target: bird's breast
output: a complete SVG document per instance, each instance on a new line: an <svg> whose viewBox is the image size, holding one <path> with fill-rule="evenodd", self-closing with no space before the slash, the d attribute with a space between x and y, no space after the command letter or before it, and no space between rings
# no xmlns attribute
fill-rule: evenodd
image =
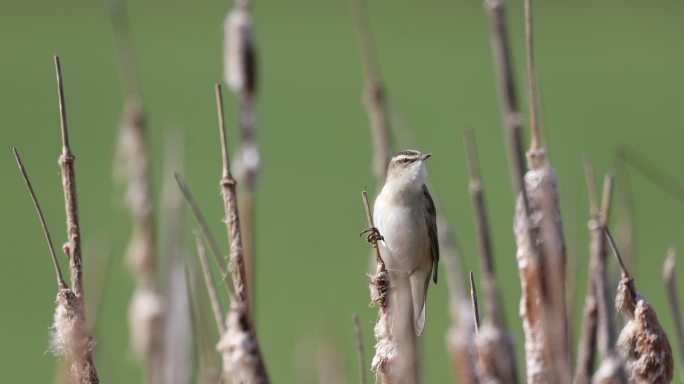
<svg viewBox="0 0 684 384"><path fill-rule="evenodd" d="M427 229L424 214L416 204L397 204L396 201L389 204L378 199L374 211L374 223L385 240L380 242L380 247L383 258L388 268L404 270L410 272L421 265L421 261L429 254L429 246L427 240Z"/></svg>

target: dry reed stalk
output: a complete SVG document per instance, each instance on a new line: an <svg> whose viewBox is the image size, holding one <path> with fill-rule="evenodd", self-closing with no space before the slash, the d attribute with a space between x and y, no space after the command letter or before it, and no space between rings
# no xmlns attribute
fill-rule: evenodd
<svg viewBox="0 0 684 384"><path fill-rule="evenodd" d="M24 179L37 212L51 255L57 279L58 291L56 301L57 305L54 316L54 322L51 328L51 349L55 354L65 356L69 362L72 379L79 384L94 384L100 382L92 355L96 340L90 334L85 312L84 299L81 242L74 163L75 158L69 145L67 121L60 60L56 55L54 58L57 80L62 140L62 152L59 162L65 199L66 223L68 240L62 249L69 259L69 268L71 279L71 287L68 287L63 277L39 203L17 150L14 151L18 166Z"/></svg>
<svg viewBox="0 0 684 384"><path fill-rule="evenodd" d="M672 318L675 328L676 337L679 350L680 376L682 382L684 383L684 330L683 330L681 313L677 289L677 283L675 273L675 250L671 248L668 250L666 259L663 268L663 278L668 296Z"/></svg>
<svg viewBox="0 0 684 384"><path fill-rule="evenodd" d="M608 229L606 227L605 235L619 263L621 272L621 279L618 286L615 301L616 308L623 316L626 322L620 334L616 345L618 351L624 362L626 371L630 382L639 383L671 383L673 376L673 358L671 348L666 334L659 323L655 310L647 300L636 292L634 280L629 274L620 255L616 245Z"/></svg>
<svg viewBox="0 0 684 384"><path fill-rule="evenodd" d="M372 302L379 305L379 317L374 330L376 340L375 353L371 367L382 383L420 383L417 347L413 318L410 289L406 280L400 276L392 276L386 269L377 242L382 239L381 235L374 226L365 188L362 192L362 198L369 230L368 240L371 244L376 260L376 274L370 276L369 283Z"/></svg>
<svg viewBox="0 0 684 384"><path fill-rule="evenodd" d="M545 357L548 368L548 379L557 383L570 383L572 375L570 365L570 353L567 310L565 240L563 234L563 225L558 198L558 187L556 175L548 160L546 150L543 145L539 125L539 115L536 74L534 70L532 18L532 7L531 0L524 0L525 15L526 47L530 126L532 141L527 156L529 169L525 175L528 200L528 224L532 224L532 231L542 274L539 278L541 288L542 326L544 334L537 340L544 343Z"/></svg>
<svg viewBox="0 0 684 384"><path fill-rule="evenodd" d="M462 268L460 264L460 255L448 223L438 215L438 234L441 258L444 260L447 274L447 281L449 288L449 305L452 322L446 334L446 345L450 356L452 369L455 382L467 384L475 384L479 382L477 355L477 349L475 337L475 325L473 319L472 309L462 283Z"/></svg>
<svg viewBox="0 0 684 384"><path fill-rule="evenodd" d="M126 253L126 261L135 281L136 287L129 304L129 321L130 343L137 357L146 363L146 378L148 383L157 384L164 382L165 360L164 336L166 304L163 297L160 293L156 273L155 227L153 217L152 191L150 183L150 162L145 135L145 122L143 108L139 91L138 76L135 62L134 47L128 19L123 0L109 0L109 12L117 53L121 81L124 93L124 107L120 125L115 174L122 184L126 185L125 200L129 209L133 229Z"/></svg>
<svg viewBox="0 0 684 384"><path fill-rule="evenodd" d="M363 341L362 331L360 321L358 316L355 312L352 316L354 326L354 330L355 336L359 370L359 384L366 384L366 375L367 369L365 361L365 351Z"/></svg>
<svg viewBox="0 0 684 384"><path fill-rule="evenodd" d="M502 0L485 0L485 4L490 20L492 47L498 81L504 129L510 161L512 180L517 199L514 226L517 248L517 257L522 289L520 312L523 319L523 327L525 338L525 353L528 383L540 383L547 382L547 366L545 362L545 346L543 316L541 305L541 293L543 288L541 259L531 220L533 211L529 205L528 196L530 187L535 186L541 196L547 192L539 191L540 182L543 178L533 178L534 174L525 175L524 158L520 133L521 121L515 89L509 42L507 32L504 6Z"/></svg>
<svg viewBox="0 0 684 384"><path fill-rule="evenodd" d="M236 182L231 173L223 113L223 105L220 85L216 84L215 88L222 156L222 175L220 183L226 217L225 220L230 248L230 268L235 290L235 297L232 301L227 317L226 324L227 331L223 333L216 349L223 355L223 369L225 377L240 381L250 383L270 383L251 318L248 284L246 274L236 190Z"/></svg>
<svg viewBox="0 0 684 384"><path fill-rule="evenodd" d="M69 144L66 110L61 69L60 57L54 56L57 80L60 114L60 122L62 138L62 152L59 162L65 199L65 207L68 242L63 245L62 250L69 258L69 265L71 280L71 290L60 290L57 297L58 305L55 315L55 323L53 330L58 350L61 343L62 349L72 361L71 371L73 376L81 383L100 383L92 355L95 344L95 338L90 335L85 314L82 269L81 238L78 211L76 180L74 165L75 158Z"/></svg>
<svg viewBox="0 0 684 384"><path fill-rule="evenodd" d="M478 324L477 341L480 365L480 378L483 383L518 383L517 362L512 337L504 328L494 269L493 253L487 219L482 179L481 181L475 138L472 130L466 130L465 143L469 176L469 187L472 203L474 207L474 218L478 240L479 251L484 280L485 294L485 305L487 309L487 315L482 325Z"/></svg>
<svg viewBox="0 0 684 384"><path fill-rule="evenodd" d="M611 318L607 303L606 280L606 261L607 251L603 232L608 219L611 203L613 176L608 174L604 180L603 195L599 212L598 198L596 192L593 169L585 157L585 174L589 193L590 211L589 229L591 237L590 258L581 334L578 346L578 355L574 380L575 384L589 383L592 377L596 355L596 346L598 345L605 360L608 356L609 347L614 341Z"/></svg>
<svg viewBox="0 0 684 384"><path fill-rule="evenodd" d="M235 0L234 6L228 15L224 24L225 38L224 55L226 83L235 94L238 101L240 141L235 157L235 173L243 186L240 190L240 203L239 210L242 221L242 239L247 282L249 289L250 308L254 307L253 302L254 298L256 257L255 246L255 195L261 163L261 156L257 140L257 129L255 107L256 102L257 80L256 51L254 45L254 37L249 0Z"/></svg>
<svg viewBox="0 0 684 384"><path fill-rule="evenodd" d="M378 189L382 187L386 177L387 165L391 157L391 141L388 114L386 108L385 92L381 83L376 53L365 6L364 0L350 0L352 16L356 31L362 61L365 80L365 87L362 98L368 112L373 142L374 156L372 169L376 178Z"/></svg>

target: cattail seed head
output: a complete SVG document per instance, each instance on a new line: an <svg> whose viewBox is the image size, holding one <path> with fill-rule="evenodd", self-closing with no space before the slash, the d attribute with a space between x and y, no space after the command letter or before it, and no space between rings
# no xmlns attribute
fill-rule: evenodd
<svg viewBox="0 0 684 384"><path fill-rule="evenodd" d="M648 301L643 297L637 294L634 288L633 279L629 277L623 277L619 283L616 301L617 309L623 313L627 321L620 334L617 344L617 348L625 363L626 370L631 383L670 383L673 378L673 358L669 341L657 318L656 312Z"/></svg>

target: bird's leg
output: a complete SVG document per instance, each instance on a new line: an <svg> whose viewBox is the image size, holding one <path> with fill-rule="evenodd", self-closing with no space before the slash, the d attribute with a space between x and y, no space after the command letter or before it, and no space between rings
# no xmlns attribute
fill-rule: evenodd
<svg viewBox="0 0 684 384"><path fill-rule="evenodd" d="M360 236L367 235L367 241L370 243L376 243L381 240L384 240L379 231L376 227L371 227L366 229L360 233Z"/></svg>

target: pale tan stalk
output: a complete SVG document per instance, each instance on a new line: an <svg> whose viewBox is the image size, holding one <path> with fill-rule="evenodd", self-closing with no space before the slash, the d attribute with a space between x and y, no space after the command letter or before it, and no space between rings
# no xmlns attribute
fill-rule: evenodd
<svg viewBox="0 0 684 384"><path fill-rule="evenodd" d="M677 283L675 273L675 251L673 247L667 250L667 256L663 268L663 279L665 284L670 306L670 310L675 329L675 333L679 350L680 375L680 379L684 384L684 333L677 287Z"/></svg>
<svg viewBox="0 0 684 384"><path fill-rule="evenodd" d="M609 230L605 227L605 235L620 265L621 277L615 300L616 309L624 315L625 323L617 342L617 349L624 362L626 371L630 382L641 383L665 384L671 382L673 378L673 357L668 338L658 320L655 310L647 300L636 292L634 280L629 274Z"/></svg>
<svg viewBox="0 0 684 384"><path fill-rule="evenodd" d="M362 61L365 80L365 88L363 94L363 101L368 112L373 140L374 159L372 168L379 188L383 186L386 176L387 168L391 155L391 141L388 114L386 108L385 92L381 83L376 54L365 5L364 0L350 0L352 16L356 31Z"/></svg>

